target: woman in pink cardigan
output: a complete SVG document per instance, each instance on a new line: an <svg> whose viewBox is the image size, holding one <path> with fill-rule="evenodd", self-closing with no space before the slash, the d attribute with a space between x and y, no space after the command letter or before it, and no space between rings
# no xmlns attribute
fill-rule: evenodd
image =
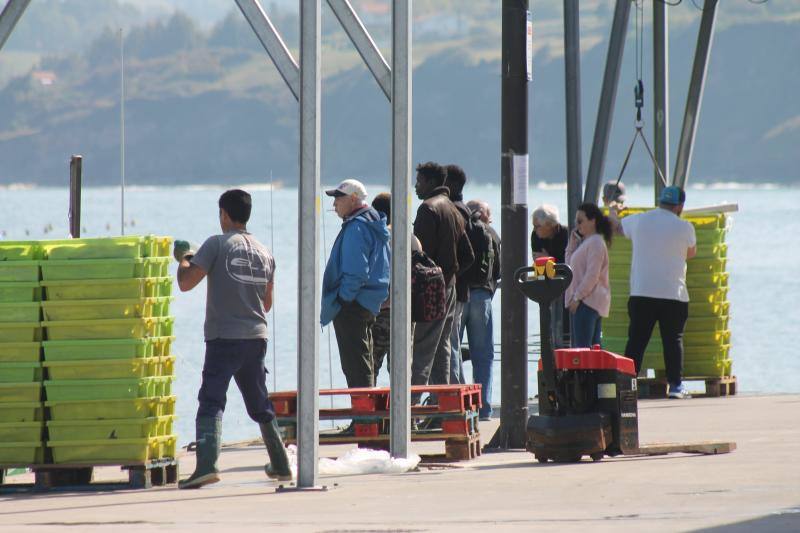
<svg viewBox="0 0 800 533"><path fill-rule="evenodd" d="M573 270L573 279L565 294L565 301L570 313L572 347L590 347L601 342L601 327L602 317L608 317L611 297L609 285L609 259L607 245L611 244L613 231L610 221L594 203L583 203L578 209L576 216L576 229L571 232L565 255L566 262Z"/></svg>

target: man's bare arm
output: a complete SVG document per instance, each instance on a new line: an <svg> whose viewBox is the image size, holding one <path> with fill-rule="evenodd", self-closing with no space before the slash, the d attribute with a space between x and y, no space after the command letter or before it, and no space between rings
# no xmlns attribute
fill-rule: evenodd
<svg viewBox="0 0 800 533"><path fill-rule="evenodd" d="M183 292L186 292L192 289L200 283L206 275L206 271L197 265L190 262L185 255L181 260L177 273L178 288Z"/></svg>
<svg viewBox="0 0 800 533"><path fill-rule="evenodd" d="M265 312L269 312L273 305L273 298L274 280L267 283L265 294L263 300L264 304Z"/></svg>

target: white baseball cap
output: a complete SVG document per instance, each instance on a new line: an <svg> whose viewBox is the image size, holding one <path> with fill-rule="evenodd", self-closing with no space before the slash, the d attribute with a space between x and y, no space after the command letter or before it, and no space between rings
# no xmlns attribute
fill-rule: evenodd
<svg viewBox="0 0 800 533"><path fill-rule="evenodd" d="M325 191L326 195L334 197L354 195L363 201L367 195L366 187L359 181L354 179L346 179L339 184L336 188Z"/></svg>

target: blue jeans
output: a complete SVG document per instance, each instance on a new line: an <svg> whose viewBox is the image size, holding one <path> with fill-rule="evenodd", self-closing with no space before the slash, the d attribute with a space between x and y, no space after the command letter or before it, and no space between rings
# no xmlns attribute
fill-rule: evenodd
<svg viewBox="0 0 800 533"><path fill-rule="evenodd" d="M462 317L466 307L470 302L464 302L456 301L450 343L451 354L450 359L450 384L464 384L465 380L463 370L463 363L461 351L461 342L463 335Z"/></svg>
<svg viewBox="0 0 800 533"><path fill-rule="evenodd" d="M222 418L226 404L227 391L231 378L234 379L242 395L249 417L259 423L270 423L275 416L274 407L268 397L266 385L266 370L264 364L267 345L267 339L217 339L206 342L206 350L200 390L198 395L199 405L197 417L207 417Z"/></svg>
<svg viewBox="0 0 800 533"><path fill-rule="evenodd" d="M492 376L494 353L492 307L493 293L486 289L471 289L470 294L470 300L464 305L460 330L462 334L466 329L473 371L473 382L482 384L482 406L479 413L480 418L490 417L492 413L491 401L492 391Z"/></svg>
<svg viewBox="0 0 800 533"><path fill-rule="evenodd" d="M602 319L597 311L581 302L574 314L570 314L572 348L591 348L594 344L601 345L601 325Z"/></svg>

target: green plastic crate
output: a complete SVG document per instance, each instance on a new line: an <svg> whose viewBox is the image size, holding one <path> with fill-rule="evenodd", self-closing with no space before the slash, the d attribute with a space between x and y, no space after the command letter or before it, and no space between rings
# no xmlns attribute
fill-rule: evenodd
<svg viewBox="0 0 800 533"><path fill-rule="evenodd" d="M150 357L148 358L112 359L102 360L50 361L44 361L43 366L48 369L48 376L52 380L99 379L129 379L147 377L155 377L164 375L163 371L167 358L159 357Z"/></svg>
<svg viewBox="0 0 800 533"><path fill-rule="evenodd" d="M28 261L42 258L42 250L40 244L35 241L0 241L0 262L15 261Z"/></svg>
<svg viewBox="0 0 800 533"><path fill-rule="evenodd" d="M149 251L150 256L155 257L171 257L172 255L171 249L172 245L172 237L149 235L145 237L146 247Z"/></svg>
<svg viewBox="0 0 800 533"><path fill-rule="evenodd" d="M40 276L40 272L39 261L0 261L0 282L35 282L39 280Z"/></svg>
<svg viewBox="0 0 800 533"><path fill-rule="evenodd" d="M16 342L12 343L0 343L0 363L26 363L37 362L40 360L41 346L41 342Z"/></svg>
<svg viewBox="0 0 800 533"><path fill-rule="evenodd" d="M132 318L145 318L162 316L168 313L170 298L111 299L89 300L59 300L42 302L42 307L45 319L51 321L109 319Z"/></svg>
<svg viewBox="0 0 800 533"><path fill-rule="evenodd" d="M0 303L0 323L26 323L39 321L41 317L41 306L40 302L15 302L11 303Z"/></svg>
<svg viewBox="0 0 800 533"><path fill-rule="evenodd" d="M37 302L41 300L41 288L38 281L0 281L0 302L4 303L17 302Z"/></svg>
<svg viewBox="0 0 800 533"><path fill-rule="evenodd" d="M683 375L691 377L720 377L732 375L732 360L723 360L721 361L688 361L684 363Z"/></svg>
<svg viewBox="0 0 800 533"><path fill-rule="evenodd" d="M6 466L16 465L21 466L34 465L43 463L44 451L41 440L26 442L4 442L0 441L0 464Z"/></svg>
<svg viewBox="0 0 800 533"><path fill-rule="evenodd" d="M42 377L42 369L41 362L20 362L0 363L0 383L20 383L41 381Z"/></svg>
<svg viewBox="0 0 800 533"><path fill-rule="evenodd" d="M124 259L50 260L41 262L42 279L47 281L58 280L111 279L162 277L167 276L169 257L162 258Z"/></svg>
<svg viewBox="0 0 800 533"><path fill-rule="evenodd" d="M166 415L168 416L140 418L96 420L76 420L48 421L47 425L50 439L56 441L93 440L118 439L131 439L157 437L170 435L173 429L174 415Z"/></svg>
<svg viewBox="0 0 800 533"><path fill-rule="evenodd" d="M44 385L48 401L67 401L90 400L144 398L163 396L169 396L171 392L171 383L174 378L170 377L146 377L135 379L108 379L54 380L45 381Z"/></svg>
<svg viewBox="0 0 800 533"><path fill-rule="evenodd" d="M44 420L43 413L43 404L39 401L33 402L0 403L0 423L29 422L41 421Z"/></svg>
<svg viewBox="0 0 800 533"><path fill-rule="evenodd" d="M165 396L163 397L118 399L120 400L87 400L65 401L47 401L44 405L48 408L51 420L87 420L144 418L171 415L175 413L176 396Z"/></svg>
<svg viewBox="0 0 800 533"><path fill-rule="evenodd" d="M93 464L107 462L132 462L139 463L158 458L155 454L151 453L151 449L158 450L158 445L151 442L162 437L155 437L151 438L125 439L81 440L58 441L50 440L46 444L52 451L54 464L69 463L80 463Z"/></svg>
<svg viewBox="0 0 800 533"><path fill-rule="evenodd" d="M98 359L125 359L139 357L147 357L169 355L174 337L150 337L152 338L83 340L47 341L42 342L44 350L44 360L49 361L68 361Z"/></svg>
<svg viewBox="0 0 800 533"><path fill-rule="evenodd" d="M0 403L29 403L41 401L41 396L42 382L24 382L22 383L0 383Z"/></svg>
<svg viewBox="0 0 800 533"><path fill-rule="evenodd" d="M135 338L167 336L171 334L170 324L175 321L170 317L152 317L148 318L141 318L94 320L42 321L48 340L81 340Z"/></svg>
<svg viewBox="0 0 800 533"><path fill-rule="evenodd" d="M0 442L42 441L42 432L44 425L42 421L34 422L24 422L0 423Z"/></svg>
<svg viewBox="0 0 800 533"><path fill-rule="evenodd" d="M130 278L126 279L95 279L73 280L59 280L41 281L45 294L45 300L81 300L104 299L131 299L160 296L162 291L163 278Z"/></svg>
<svg viewBox="0 0 800 533"><path fill-rule="evenodd" d="M723 229L727 227L727 219L725 213L713 213L715 214L691 215L684 217L687 220L694 226L696 231L700 230L715 229Z"/></svg>
<svg viewBox="0 0 800 533"><path fill-rule="evenodd" d="M70 239L47 241L42 241L42 249L47 260L109 259L136 258L144 257L146 254L144 237L139 236L127 236L123 237Z"/></svg>

